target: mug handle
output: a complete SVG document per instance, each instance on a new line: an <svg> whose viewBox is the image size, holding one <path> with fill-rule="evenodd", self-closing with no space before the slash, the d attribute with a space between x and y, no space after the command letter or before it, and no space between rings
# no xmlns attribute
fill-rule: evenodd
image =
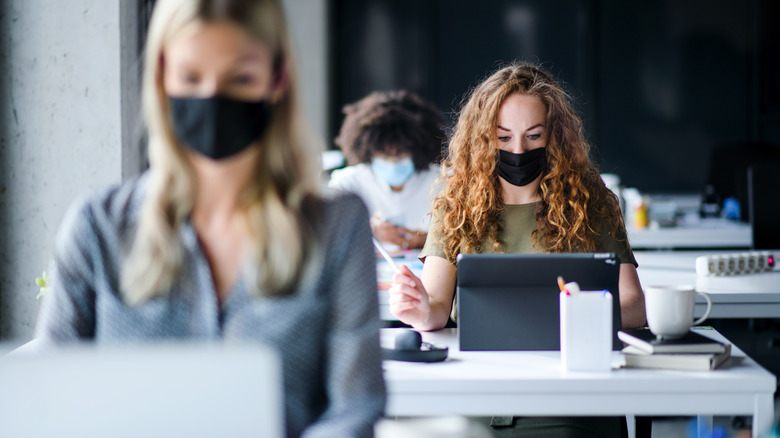
<svg viewBox="0 0 780 438"><path fill-rule="evenodd" d="M692 325L697 325L701 323L705 320L706 320L710 313L712 308L712 302L710 297L707 293L701 292L696 291L695 293L704 297L707 302L707 306L706 310L702 316L694 321Z"/></svg>

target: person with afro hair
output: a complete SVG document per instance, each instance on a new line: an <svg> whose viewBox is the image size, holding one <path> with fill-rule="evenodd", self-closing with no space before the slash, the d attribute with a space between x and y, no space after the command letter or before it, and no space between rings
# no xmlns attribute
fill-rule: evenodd
<svg viewBox="0 0 780 438"><path fill-rule="evenodd" d="M441 188L436 179L442 174L439 165L445 139L444 119L438 110L415 94L404 90L384 92L373 92L360 100L344 107L345 120L335 141L345 156L348 167L332 171L329 187L354 192L364 201L371 215L371 227L375 237L380 241L391 244L387 248L421 248L425 242L430 221L431 201Z"/></svg>

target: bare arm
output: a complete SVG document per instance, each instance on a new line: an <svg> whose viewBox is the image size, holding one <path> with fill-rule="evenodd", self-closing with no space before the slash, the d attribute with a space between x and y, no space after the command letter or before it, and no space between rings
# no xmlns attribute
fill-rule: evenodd
<svg viewBox="0 0 780 438"><path fill-rule="evenodd" d="M634 265L630 263L622 263L620 266L619 281L619 294L623 329L635 328L645 325L646 321L645 304L644 296L636 269Z"/></svg>
<svg viewBox="0 0 780 438"><path fill-rule="evenodd" d="M448 321L452 306L456 277L456 269L454 265L445 259L437 256L428 256L425 260L421 279L417 278L406 266L402 266L402 271L393 276L393 285L390 290L390 311L403 322L412 326L417 329L426 331L439 329L444 327Z"/></svg>
<svg viewBox="0 0 780 438"><path fill-rule="evenodd" d="M402 247L404 247L412 249L423 248L427 239L427 231L411 230L407 230L408 239L404 246L402 243Z"/></svg>

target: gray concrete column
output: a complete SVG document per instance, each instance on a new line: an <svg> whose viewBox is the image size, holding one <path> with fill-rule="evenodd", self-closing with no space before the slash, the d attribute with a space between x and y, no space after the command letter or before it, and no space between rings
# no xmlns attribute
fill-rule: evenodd
<svg viewBox="0 0 780 438"><path fill-rule="evenodd" d="M0 148L0 339L27 339L31 337L39 303L35 299L38 289L34 280L50 264L55 234L66 209L78 195L121 181L123 172L121 84L120 0L6 0L0 7Z"/></svg>

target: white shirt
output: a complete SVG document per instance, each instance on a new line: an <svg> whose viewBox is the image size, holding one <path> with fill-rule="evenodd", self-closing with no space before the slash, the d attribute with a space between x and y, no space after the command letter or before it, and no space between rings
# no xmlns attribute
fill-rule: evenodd
<svg viewBox="0 0 780 438"><path fill-rule="evenodd" d="M436 179L440 176L440 166L432 165L421 171L416 171L398 192L393 191L387 183L372 172L370 164L362 163L333 171L329 183L329 187L348 191L356 194L361 198L368 208L370 216L380 212L385 220L413 231L427 231L430 223L430 214L433 199L441 189L441 184L435 184Z"/></svg>

